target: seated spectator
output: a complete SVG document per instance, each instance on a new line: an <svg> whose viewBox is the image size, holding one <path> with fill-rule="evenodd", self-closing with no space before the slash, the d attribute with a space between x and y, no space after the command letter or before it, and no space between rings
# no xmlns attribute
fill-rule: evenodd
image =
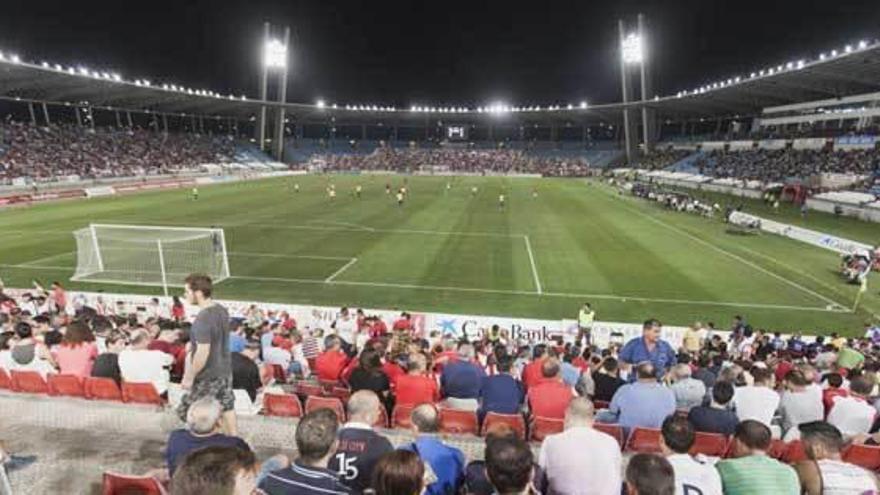
<svg viewBox="0 0 880 495"><path fill-rule="evenodd" d="M410 354L407 366L408 370L406 374L398 377L395 382L395 396L397 405L417 405L425 403L433 403L439 400L439 392L437 382L433 377L426 375L427 360L423 354L419 353Z"/></svg>
<svg viewBox="0 0 880 495"><path fill-rule="evenodd" d="M377 350L367 348L363 351L358 360L359 364L353 371L348 381L352 391L367 390L374 392L380 399L384 405L388 404L390 385L389 379L382 369L381 355Z"/></svg>
<svg viewBox="0 0 880 495"><path fill-rule="evenodd" d="M72 375L82 378L90 376L94 361L98 357L98 352L94 336L86 323L78 321L74 321L68 325L61 344L54 351L54 358L59 367L61 374Z"/></svg>
<svg viewBox="0 0 880 495"><path fill-rule="evenodd" d="M336 382L340 380L342 372L348 363L349 359L345 352L342 351L342 341L335 335L328 335L325 339L325 350L316 358L315 367L315 371L319 380Z"/></svg>
<svg viewBox="0 0 880 495"><path fill-rule="evenodd" d="M618 423L627 431L633 427L660 428L664 419L675 412L675 398L672 392L657 381L655 367L649 362L641 362L636 367L635 374L637 381L623 386L615 394L608 409L597 419L601 422Z"/></svg>
<svg viewBox="0 0 880 495"><path fill-rule="evenodd" d="M416 452L435 474L436 481L426 486L425 493L429 495L437 495L455 493L462 485L464 476L465 458L464 454L457 448L445 444L435 435L439 430L439 412L436 407L430 404L423 404L412 410L411 419L416 439L413 443L402 448Z"/></svg>
<svg viewBox="0 0 880 495"><path fill-rule="evenodd" d="M49 373L56 373L54 360L47 346L35 339L31 325L25 322L20 322L15 325L15 335L18 340L10 347L7 362L0 364L9 371L36 371L44 377Z"/></svg>
<svg viewBox="0 0 880 495"><path fill-rule="evenodd" d="M822 398L826 417L832 407L834 399L838 397L845 397L849 395L849 392L843 386L844 380L841 374L837 373L830 373L825 376L825 380L828 386L823 390Z"/></svg>
<svg viewBox="0 0 880 495"><path fill-rule="evenodd" d="M393 447L387 438L375 432L373 427L379 416L380 407L384 407L374 392L367 390L361 390L353 393L347 404L348 422L341 427L338 433L338 446L328 465L328 469L338 473L341 482L354 493L361 493L370 487L371 476L378 461L385 454L392 451Z"/></svg>
<svg viewBox="0 0 880 495"><path fill-rule="evenodd" d="M625 485L627 495L675 495L675 475L672 465L663 457L657 455L640 453L633 456L626 467L626 478Z"/></svg>
<svg viewBox="0 0 880 495"><path fill-rule="evenodd" d="M687 495L693 493L699 493L703 495L722 495L723 491L720 477L714 465L701 456L693 457L688 453L695 441L695 428L688 420L678 415L666 417L662 426L661 449L663 454L672 466L675 473L675 491L677 495Z"/></svg>
<svg viewBox="0 0 880 495"><path fill-rule="evenodd" d="M572 347L568 352L564 353L562 362L560 363L561 373L561 378L565 384L571 387L575 387L578 383L581 377L582 372L581 369L574 365L573 361L580 356L580 350L576 347Z"/></svg>
<svg viewBox="0 0 880 495"><path fill-rule="evenodd" d="M597 401L610 402L618 389L627 383L619 377L619 371L617 359L609 356L604 359L599 369L592 374L595 386L593 399Z"/></svg>
<svg viewBox="0 0 880 495"><path fill-rule="evenodd" d="M575 395L573 388L562 382L560 364L555 358L543 360L542 371L544 380L537 383L531 387L528 393L528 401L530 413L533 417L564 419L566 408Z"/></svg>
<svg viewBox="0 0 880 495"><path fill-rule="evenodd" d="M113 332L105 338L105 342L106 352L99 354L95 360L92 368L91 377L111 378L119 385L121 385L121 372L118 365L118 354L125 349L126 343L123 333Z"/></svg>
<svg viewBox="0 0 880 495"><path fill-rule="evenodd" d="M877 416L877 410L867 401L874 388L874 382L867 376L863 375L854 377L850 382L850 396L839 396L835 398L827 419L828 423L837 428L847 438L862 434L868 434Z"/></svg>
<svg viewBox="0 0 880 495"><path fill-rule="evenodd" d="M338 423L336 414L331 409L318 409L303 416L297 426L295 436L297 451L299 456L292 465L286 468L268 473L258 487L270 495L315 493L327 495L346 494L350 493L349 489L339 481L337 474L328 468L330 458L336 452Z"/></svg>
<svg viewBox="0 0 880 495"><path fill-rule="evenodd" d="M767 452L771 442L771 431L765 424L754 420L744 420L737 425L732 448L733 458L719 461L716 466L722 481L725 495L777 494L782 495L800 495L800 484L796 473L793 468L768 456Z"/></svg>
<svg viewBox="0 0 880 495"><path fill-rule="evenodd" d="M212 446L195 450L183 460L172 481L171 490L172 494L203 495L226 494L235 495L248 495L254 493L256 489L257 460L253 452L230 446Z"/></svg>
<svg viewBox="0 0 880 495"><path fill-rule="evenodd" d="M687 417L695 430L700 432L717 433L725 435L732 435L739 421L735 412L731 411L728 407L734 395L734 386L728 382L720 381L715 384L712 389L712 399L709 406L701 406L691 409Z"/></svg>
<svg viewBox="0 0 880 495"><path fill-rule="evenodd" d="M521 383L512 376L511 372L512 360L510 356L504 355L496 363L498 374L484 377L480 392L480 407L479 412L481 420L489 411L501 414L517 414L521 412L524 399L524 391Z"/></svg>
<svg viewBox="0 0 880 495"><path fill-rule="evenodd" d="M261 377L260 368L257 364L257 360L260 352L260 344L256 341L247 341L240 352L231 352L232 382L233 389L245 390L248 394L252 402L256 401L258 392L263 386Z"/></svg>
<svg viewBox="0 0 880 495"><path fill-rule="evenodd" d="M493 495L495 491L486 474L486 465L485 460L474 460L467 464L465 471L465 482L464 490L470 495ZM517 432L509 425L502 423L497 423L490 426L486 432L484 432L486 447L491 442L498 439L516 436ZM486 450L484 450L484 459Z"/></svg>
<svg viewBox="0 0 880 495"><path fill-rule="evenodd" d="M486 375L482 367L474 363L475 353L473 346L469 344L461 344L458 350L458 359L448 363L444 366L440 379L441 392L445 400L444 404L451 408L477 411L479 405L480 389L483 379Z"/></svg>
<svg viewBox="0 0 880 495"><path fill-rule="evenodd" d="M542 369L543 361L549 357L547 346L544 344L536 344L533 350L533 354L532 361L525 365L524 370L523 368L521 379L526 390L542 379Z"/></svg>
<svg viewBox="0 0 880 495"><path fill-rule="evenodd" d="M861 467L842 461L841 451L846 443L840 431L828 422L816 421L816 422L800 424L801 438L808 460L799 462L795 466L803 494L812 495L835 494L850 493L855 494L874 493L880 489L875 476Z"/></svg>
<svg viewBox="0 0 880 495"><path fill-rule="evenodd" d="M824 416L824 411L821 399L821 393L818 394L807 388L811 383L801 369L793 369L787 373L784 382L785 390L782 395L780 403L780 410L782 414L782 427L785 433L783 438L786 442L799 438L798 424L821 420Z"/></svg>
<svg viewBox="0 0 880 495"><path fill-rule="evenodd" d="M733 404L739 421L755 420L760 422L771 429L772 420L780 402L780 395L773 388L773 373L765 368L754 366L750 371L755 384L735 388Z"/></svg>
<svg viewBox="0 0 880 495"><path fill-rule="evenodd" d="M703 382L691 377L691 367L686 364L677 364L671 370L671 383L670 387L676 399L676 409L680 410L689 411L694 407L701 406L706 395L706 388Z"/></svg>
<svg viewBox="0 0 880 495"><path fill-rule="evenodd" d="M561 433L548 436L542 443L538 461L539 467L545 478L541 483L546 489L546 493L576 493L586 495L615 495L620 493L622 457L620 447L616 439L593 428L593 405L588 399L580 397L571 400L565 412L565 430Z"/></svg>
<svg viewBox="0 0 880 495"><path fill-rule="evenodd" d="M419 495L424 493L426 469L425 464L415 452L402 450L393 450L380 457L373 471L370 487L376 495Z"/></svg>
<svg viewBox="0 0 880 495"><path fill-rule="evenodd" d="M533 455L528 443L516 436L497 439L487 444L485 457L487 475L497 494L502 495L524 495L532 493L531 489L534 470L533 465Z"/></svg>
<svg viewBox="0 0 880 495"><path fill-rule="evenodd" d="M167 392L169 380L169 368L173 362L173 357L161 351L148 349L149 341L149 336L145 330L141 329L133 332L130 338L130 347L120 352L118 362L123 381L139 383L152 383L160 395Z"/></svg>
<svg viewBox="0 0 880 495"><path fill-rule="evenodd" d="M199 449L211 446L223 446L234 447L247 451L251 450L248 444L239 437L225 435L221 431L221 417L222 411L219 402L212 398L203 398L194 402L190 407L187 413L186 428L175 430L170 434L166 448L165 457L169 474L173 477L178 466L189 453Z"/></svg>
<svg viewBox="0 0 880 495"><path fill-rule="evenodd" d="M228 348L231 353L238 353L244 350L247 343L247 338L245 334L245 326L242 320L234 320L233 329L229 334L229 341Z"/></svg>
<svg viewBox="0 0 880 495"><path fill-rule="evenodd" d="M702 381L707 390L711 390L717 378L715 374L709 369L711 364L711 358L709 354L705 353L700 355L697 361L697 368L692 372L692 377L701 381Z"/></svg>

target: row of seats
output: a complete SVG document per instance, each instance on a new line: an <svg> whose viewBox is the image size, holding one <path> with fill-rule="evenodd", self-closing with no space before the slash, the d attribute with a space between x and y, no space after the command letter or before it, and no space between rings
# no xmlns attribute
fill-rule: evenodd
<svg viewBox="0 0 880 495"><path fill-rule="evenodd" d="M92 377L81 378L74 375L50 374L44 379L37 371L25 371L11 370L8 375L4 370L0 368L0 390L8 390L14 392L55 396L64 396L84 398L92 400L104 400L163 406L166 402L157 392L152 383L123 382L121 388L113 379Z"/></svg>

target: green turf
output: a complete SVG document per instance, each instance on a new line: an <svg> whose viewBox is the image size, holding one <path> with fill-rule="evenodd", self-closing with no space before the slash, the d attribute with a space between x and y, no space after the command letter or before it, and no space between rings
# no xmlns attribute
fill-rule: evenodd
<svg viewBox="0 0 880 495"><path fill-rule="evenodd" d="M410 198L402 209L384 191L386 182L399 187L402 177L308 176L295 179L276 179L203 188L197 202L184 190L49 204L0 212L0 274L8 286L28 286L32 278L68 280L75 265L73 231L92 222L155 225L219 226L225 229L233 277L219 285L217 297L256 300L546 318L573 317L582 302L591 301L604 321L639 321L652 316L675 325L703 319L725 328L734 314L743 314L755 326L775 329L859 334L865 321L880 310L876 286L863 299L859 312L827 310L852 306L857 288L843 284L836 272L838 258L834 253L775 236L733 236L720 221L666 211L654 204L619 195L606 186L581 180L484 178L457 178L450 192L445 191L446 178L408 178ZM157 294L157 288L69 283L72 287ZM331 202L323 191L331 179L340 194ZM542 293L538 294L528 248L532 251ZM358 182L364 186L363 198L356 199L349 193ZM497 206L498 194L504 190L509 202L503 210ZM294 180L301 184L301 193L293 193L288 184ZM876 226L860 226L863 241ZM475 198L469 191L474 184L480 188Z"/></svg>

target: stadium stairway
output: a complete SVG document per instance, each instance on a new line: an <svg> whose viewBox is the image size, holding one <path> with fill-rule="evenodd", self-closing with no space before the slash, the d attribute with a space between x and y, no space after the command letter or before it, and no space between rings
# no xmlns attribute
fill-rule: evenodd
<svg viewBox="0 0 880 495"><path fill-rule="evenodd" d="M680 172L692 174L697 174L699 171L696 165L696 161L703 155L703 151L697 151L690 154L684 158L668 166L665 170L675 172Z"/></svg>
<svg viewBox="0 0 880 495"><path fill-rule="evenodd" d="M254 162L265 163L272 162L275 160L266 153L262 151L254 144L245 142L237 142L235 148L234 159L238 162Z"/></svg>

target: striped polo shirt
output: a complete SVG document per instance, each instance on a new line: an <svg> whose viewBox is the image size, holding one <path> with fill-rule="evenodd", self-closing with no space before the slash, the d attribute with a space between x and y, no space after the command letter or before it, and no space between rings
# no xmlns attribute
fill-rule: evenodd
<svg viewBox="0 0 880 495"><path fill-rule="evenodd" d="M793 468L767 456L758 454L735 459L724 460L717 463L717 468L721 477L725 495L740 495L763 494L786 495L799 495L801 490L798 476Z"/></svg>

